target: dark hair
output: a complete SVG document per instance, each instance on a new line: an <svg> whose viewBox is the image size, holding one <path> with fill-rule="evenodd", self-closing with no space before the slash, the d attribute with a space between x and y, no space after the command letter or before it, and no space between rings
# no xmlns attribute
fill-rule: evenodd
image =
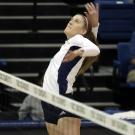
<svg viewBox="0 0 135 135"><path fill-rule="evenodd" d="M92 32L92 26L90 22L85 22L89 20L85 20L87 19L84 15L80 15L84 18L85 28L87 28L87 32L86 32L84 36L83 34L84 37L88 39L92 42L98 46L99 45L93 33ZM90 68L91 65L98 60L98 56L93 56L89 57L86 57L83 62L81 67L78 73L78 75L82 74L89 68Z"/></svg>

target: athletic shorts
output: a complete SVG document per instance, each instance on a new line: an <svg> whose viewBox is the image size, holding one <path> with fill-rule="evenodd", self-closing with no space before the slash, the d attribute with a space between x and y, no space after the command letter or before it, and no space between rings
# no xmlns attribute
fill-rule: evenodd
<svg viewBox="0 0 135 135"><path fill-rule="evenodd" d="M54 124L58 124L57 123L60 118L66 117L70 117L79 118L79 117L73 114L63 110L52 105L42 101L41 102L44 114L45 120L46 122ZM66 95L62 95L71 99L73 99L73 95L71 94L64 94Z"/></svg>

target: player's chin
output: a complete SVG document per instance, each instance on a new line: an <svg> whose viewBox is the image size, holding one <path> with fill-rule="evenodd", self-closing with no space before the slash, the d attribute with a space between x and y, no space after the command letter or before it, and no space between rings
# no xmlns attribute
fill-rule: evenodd
<svg viewBox="0 0 135 135"><path fill-rule="evenodd" d="M68 36L70 32L70 29L69 31L66 27L64 31L65 35L67 35Z"/></svg>
<svg viewBox="0 0 135 135"><path fill-rule="evenodd" d="M64 29L64 33L67 33L69 30L67 27Z"/></svg>

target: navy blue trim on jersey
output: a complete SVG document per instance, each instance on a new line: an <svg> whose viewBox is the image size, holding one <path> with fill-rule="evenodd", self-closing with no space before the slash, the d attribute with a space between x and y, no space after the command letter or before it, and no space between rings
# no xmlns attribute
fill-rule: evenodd
<svg viewBox="0 0 135 135"><path fill-rule="evenodd" d="M59 68L58 73L58 81L57 79L59 86L59 93L63 95L64 93L65 95L68 86L67 77L70 72L72 69L78 62L81 58L82 57L77 57L73 60L68 62L62 62ZM69 50L68 52L76 50L80 48L81 47L76 46L72 46Z"/></svg>

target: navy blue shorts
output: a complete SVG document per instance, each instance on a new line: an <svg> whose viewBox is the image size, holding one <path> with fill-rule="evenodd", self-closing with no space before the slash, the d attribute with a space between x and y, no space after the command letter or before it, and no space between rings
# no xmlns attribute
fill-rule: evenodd
<svg viewBox="0 0 135 135"><path fill-rule="evenodd" d="M79 117L73 114L63 110L52 105L42 101L43 102L41 102L44 114L45 120L46 122L54 124L57 124L58 120L59 119L63 117L72 117L79 118ZM64 96L72 99L73 97L73 95L71 94L64 94L66 95L62 95Z"/></svg>

